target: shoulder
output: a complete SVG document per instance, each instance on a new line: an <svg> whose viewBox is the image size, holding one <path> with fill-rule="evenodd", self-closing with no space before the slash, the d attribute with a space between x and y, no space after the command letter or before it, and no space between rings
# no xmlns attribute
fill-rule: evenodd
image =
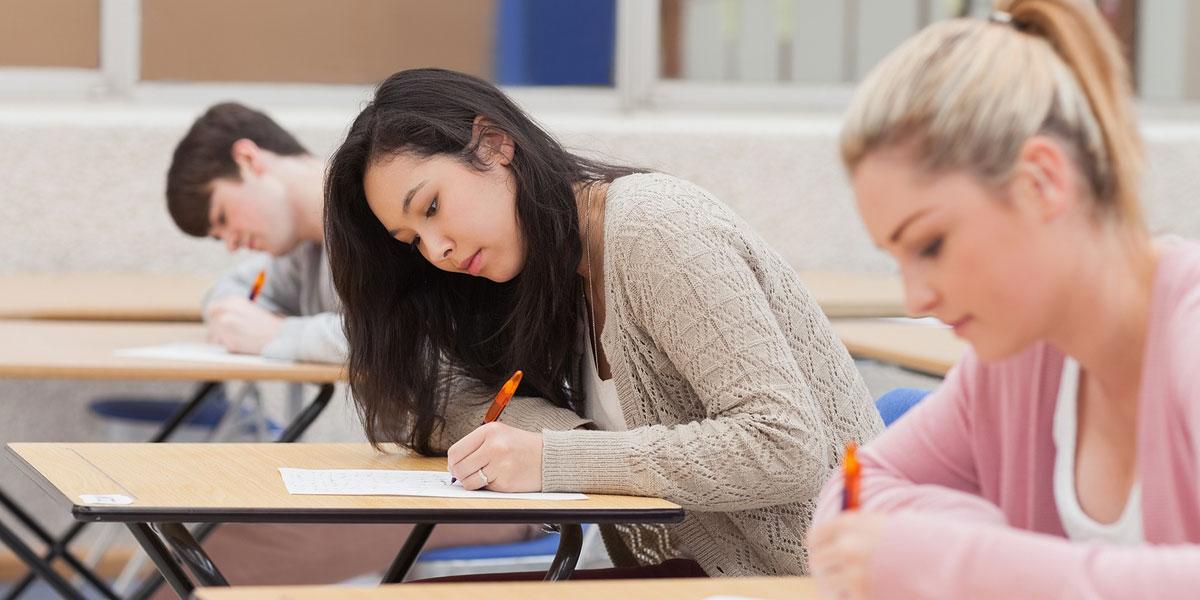
<svg viewBox="0 0 1200 600"><path fill-rule="evenodd" d="M273 264L280 268L304 272L310 270L312 266L322 263L325 259L324 249L322 245L314 242L302 242L287 253L273 259Z"/></svg>
<svg viewBox="0 0 1200 600"><path fill-rule="evenodd" d="M614 257L639 263L639 258L660 261L665 258L685 259L733 247L741 254L752 254L764 244L748 225L714 195L698 185L676 177L659 173L646 173L622 177L611 183L606 198L605 247Z"/></svg>
<svg viewBox="0 0 1200 600"><path fill-rule="evenodd" d="M1175 320L1187 319L1196 316L1196 311L1200 306L1200 243L1177 238L1168 241L1164 240L1158 246L1161 250L1153 285L1153 311L1159 312L1165 317Z"/></svg>
<svg viewBox="0 0 1200 600"><path fill-rule="evenodd" d="M1150 369L1159 366L1170 369L1169 377L1179 385L1193 389L1199 381L1194 373L1194 355L1200 348L1200 243L1183 240L1174 240L1169 243L1163 244L1153 286L1149 336L1151 353L1166 352L1165 360L1150 360L1147 365Z"/></svg>
<svg viewBox="0 0 1200 600"><path fill-rule="evenodd" d="M606 198L606 224L614 230L678 229L700 226L717 226L734 223L737 219L732 210L708 191L693 183L670 175L659 173L641 173L618 178L610 184Z"/></svg>

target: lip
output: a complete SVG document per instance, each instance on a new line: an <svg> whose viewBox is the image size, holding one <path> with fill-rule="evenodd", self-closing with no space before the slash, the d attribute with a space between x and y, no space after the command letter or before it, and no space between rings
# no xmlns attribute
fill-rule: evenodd
<svg viewBox="0 0 1200 600"><path fill-rule="evenodd" d="M969 316L965 316L955 321L950 321L946 322L953 330L955 334L961 336L963 329L973 321L973 317Z"/></svg>
<svg viewBox="0 0 1200 600"><path fill-rule="evenodd" d="M482 264L481 261L481 257L482 249L476 251L465 263L459 266L460 269L466 271L471 275L476 276L480 273Z"/></svg>

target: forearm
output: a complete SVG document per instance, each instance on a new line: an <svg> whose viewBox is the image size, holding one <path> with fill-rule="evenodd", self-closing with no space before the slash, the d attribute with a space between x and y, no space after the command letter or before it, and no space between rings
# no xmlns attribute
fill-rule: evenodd
<svg viewBox="0 0 1200 600"><path fill-rule="evenodd" d="M1006 519L999 507L976 495L932 484L917 484L899 477L877 467L864 467L860 481L860 510L883 513L920 512L985 523L1004 524ZM843 477L839 469L825 485L820 494L814 517L814 523L824 522L834 517L842 510Z"/></svg>
<svg viewBox="0 0 1200 600"><path fill-rule="evenodd" d="M1200 549L1189 545L1131 547L1073 543L1066 539L996 525L964 523L944 516L904 514L894 516L885 529L883 540L872 561L871 596L878 598L909 597L936 598L1192 598L1200 586Z"/></svg>
<svg viewBox="0 0 1200 600"><path fill-rule="evenodd" d="M546 491L572 491L653 496L673 501L690 510L707 511L746 510L812 499L828 474L821 438L808 438L775 423L763 423L746 417L713 419L673 426L647 426L624 431L548 431L544 433L543 459L543 486Z"/></svg>
<svg viewBox="0 0 1200 600"><path fill-rule="evenodd" d="M306 317L289 317L284 320L281 330L274 339L263 348L262 354L269 358L338 364L344 364L348 355L348 343L343 329L340 315L333 313L321 313Z"/></svg>

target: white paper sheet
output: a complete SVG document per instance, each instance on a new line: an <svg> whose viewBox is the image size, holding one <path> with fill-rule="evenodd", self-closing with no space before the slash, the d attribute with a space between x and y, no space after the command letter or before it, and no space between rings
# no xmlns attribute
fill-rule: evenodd
<svg viewBox="0 0 1200 600"><path fill-rule="evenodd" d="M458 483L450 484L450 473L437 471L305 469L283 467L279 470L289 494L299 495L386 495L440 497L563 501L588 499L586 495L575 493L506 493L490 491L467 491Z"/></svg>
<svg viewBox="0 0 1200 600"><path fill-rule="evenodd" d="M292 361L265 358L261 356L230 353L220 345L185 342L179 342L152 346L119 349L114 352L115 356L184 361L214 362L264 366L269 365L293 364Z"/></svg>

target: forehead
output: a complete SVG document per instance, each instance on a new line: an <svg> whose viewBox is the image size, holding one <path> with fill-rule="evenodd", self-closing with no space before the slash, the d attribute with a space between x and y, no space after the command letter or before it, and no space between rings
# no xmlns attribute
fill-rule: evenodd
<svg viewBox="0 0 1200 600"><path fill-rule="evenodd" d="M378 215L387 215L402 218L403 203L408 195L415 188L428 189L455 179L460 172L461 164L455 157L442 154L426 157L414 155L410 153L402 153L372 161L367 167L363 177L364 192L369 206ZM415 197L422 196L419 190Z"/></svg>
<svg viewBox="0 0 1200 600"><path fill-rule="evenodd" d="M402 153L376 159L369 163L363 177L364 190L369 200L373 198L391 193L401 188L408 191L425 168L429 160L415 156L409 153Z"/></svg>
<svg viewBox="0 0 1200 600"><path fill-rule="evenodd" d="M962 171L933 174L926 173L905 153L892 150L883 150L868 155L858 165L851 177L859 213L875 243L886 244L898 227L919 215L940 213L949 210L965 210L974 205L974 200L987 199L988 193L972 174Z"/></svg>

